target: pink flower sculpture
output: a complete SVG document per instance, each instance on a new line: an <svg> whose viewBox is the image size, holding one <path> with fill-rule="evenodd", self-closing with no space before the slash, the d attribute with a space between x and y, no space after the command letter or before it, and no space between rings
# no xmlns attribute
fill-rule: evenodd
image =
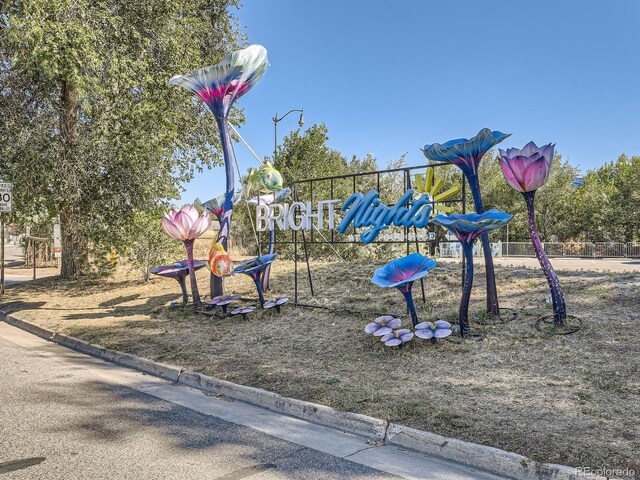
<svg viewBox="0 0 640 480"><path fill-rule="evenodd" d="M566 309L564 295L557 276L545 252L537 230L534 208L534 199L537 189L543 186L548 179L554 155L554 144L548 144L542 147L538 148L534 142L530 142L521 149L513 148L505 150L499 149L501 157L500 164L507 183L522 194L527 205L530 235L537 257L549 284L554 312L554 324L561 325L566 322Z"/></svg>
<svg viewBox="0 0 640 480"><path fill-rule="evenodd" d="M162 224L163 228L168 235L176 239L184 242L187 253L187 261L194 305L200 308L201 302L196 281L193 254L193 244L194 240L203 234L211 226L211 221L208 210L202 216L198 212L196 208L191 205L188 205L179 210L171 210L162 217Z"/></svg>
<svg viewBox="0 0 640 480"><path fill-rule="evenodd" d="M500 164L503 174L507 182L516 190L522 193L536 190L545 184L548 178L554 155L554 144L549 144L539 148L532 142L530 142L521 149L511 148L505 150L499 149L501 157Z"/></svg>

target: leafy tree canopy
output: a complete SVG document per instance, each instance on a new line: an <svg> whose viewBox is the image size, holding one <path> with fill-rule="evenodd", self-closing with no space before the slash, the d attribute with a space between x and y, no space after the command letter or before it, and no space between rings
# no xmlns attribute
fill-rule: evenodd
<svg viewBox="0 0 640 480"><path fill-rule="evenodd" d="M127 229L136 212L151 211L161 202L177 197L182 182L189 180L195 172L221 163L217 130L209 112L186 92L167 84L168 78L217 62L243 40L231 8L239 6L237 0L146 0L141 2L70 0L9 0L0 4L0 112L4 121L0 124L0 176L14 182L16 211L24 217L44 212L60 218L62 226L63 256L62 275L69 277L87 272L89 253L98 254L127 239ZM234 123L242 122L242 115L235 112Z"/></svg>

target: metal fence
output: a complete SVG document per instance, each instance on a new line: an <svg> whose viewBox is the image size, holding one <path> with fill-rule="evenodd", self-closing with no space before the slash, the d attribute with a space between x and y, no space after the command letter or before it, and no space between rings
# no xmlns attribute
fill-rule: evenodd
<svg viewBox="0 0 640 480"><path fill-rule="evenodd" d="M551 257L580 257L603 258L640 258L640 243L628 242L630 243L616 242L570 242L566 243L554 242L543 242L544 252ZM529 242L504 242L502 245L502 256L514 256L531 257L535 256L533 245Z"/></svg>

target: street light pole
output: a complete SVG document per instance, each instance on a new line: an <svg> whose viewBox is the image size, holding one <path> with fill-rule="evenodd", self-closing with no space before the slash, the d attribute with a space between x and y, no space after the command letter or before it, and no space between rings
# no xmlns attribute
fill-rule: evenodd
<svg viewBox="0 0 640 480"><path fill-rule="evenodd" d="M300 112L300 115L298 123L301 128L304 124L304 114L303 109L292 109L279 118L277 112L272 119L274 123L274 164L277 156L277 124L291 113L294 112Z"/></svg>
<svg viewBox="0 0 640 480"><path fill-rule="evenodd" d="M304 124L304 113L303 109L292 109L279 118L277 112L272 119L274 123L274 150L273 163L275 164L277 157L277 145L278 141L277 130L277 124L286 117L293 112L300 112L300 115L298 123L301 128ZM268 291L270 271L271 265L268 265L263 274L262 286L264 291ZM269 230L269 243L268 254L273 254L275 249L275 229ZM259 191L257 195L261 195Z"/></svg>

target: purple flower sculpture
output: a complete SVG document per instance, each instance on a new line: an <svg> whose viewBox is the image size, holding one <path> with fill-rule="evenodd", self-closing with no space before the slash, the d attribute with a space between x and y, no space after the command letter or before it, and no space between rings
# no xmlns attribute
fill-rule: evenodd
<svg viewBox="0 0 640 480"><path fill-rule="evenodd" d="M247 307L243 307L235 309L230 313L231 316L240 315L242 315L243 319L246 319L246 315L254 311L256 307L254 306L249 306Z"/></svg>
<svg viewBox="0 0 640 480"><path fill-rule="evenodd" d="M460 242L465 256L466 266L466 273L464 281L462 298L459 312L460 332L463 337L467 337L471 333L468 318L468 309L470 296L473 283L473 243L478 236L487 235L491 231L502 227L508 223L512 217L505 212L493 209L481 214L454 214L446 215L440 214L430 220L430 222L439 225L454 234Z"/></svg>
<svg viewBox="0 0 640 480"><path fill-rule="evenodd" d="M426 276L430 270L436 266L436 262L429 258L425 257L419 253L414 253L407 256L393 260L386 265L377 269L371 279L372 283L382 287L393 287L398 288L405 298L411 315L412 321L414 326L418 324L418 320L413 300L411 291L414 281Z"/></svg>
<svg viewBox="0 0 640 480"><path fill-rule="evenodd" d="M398 329L382 336L381 341L387 346L398 346L401 348L408 342L413 338L414 334L408 329Z"/></svg>
<svg viewBox="0 0 640 480"><path fill-rule="evenodd" d="M548 179L554 155L554 144L549 144L538 148L534 142L530 142L521 149L511 148L506 151L499 149L501 157L500 164L504 176L508 184L523 195L527 206L530 234L537 257L549 284L554 312L554 324L560 325L566 321L566 309L564 295L557 276L543 248L537 229L534 208L534 199L537 189L544 185Z"/></svg>
<svg viewBox="0 0 640 480"><path fill-rule="evenodd" d="M468 181L474 201L476 213L481 214L484 210L478 178L478 168L483 155L494 146L511 135L483 128L475 137L468 139L455 139L442 144L435 143L424 147L423 154L431 161L452 163L460 168ZM487 290L487 311L494 315L499 315L499 306L492 255L488 235L481 235L486 270Z"/></svg>
<svg viewBox="0 0 640 480"><path fill-rule="evenodd" d="M375 336L383 336L390 333L395 329L401 327L401 320L390 315L385 315L377 318L373 322L366 325L364 331Z"/></svg>
<svg viewBox="0 0 640 480"><path fill-rule="evenodd" d="M451 325L449 322L443 320L439 320L433 323L431 322L422 322L415 326L415 336L424 339L430 339L435 344L437 339L444 338L452 334Z"/></svg>
<svg viewBox="0 0 640 480"><path fill-rule="evenodd" d="M265 270L275 259L277 255L274 253L260 256L244 262L237 266L232 273L232 275L241 273L250 276L256 285L257 291L259 296L260 304L264 307L265 302L262 287L262 276Z"/></svg>
<svg viewBox="0 0 640 480"><path fill-rule="evenodd" d="M168 83L184 87L205 102L214 115L219 129L226 176L226 190L220 223L219 240L226 252L227 242L231 224L235 183L229 129L227 119L236 100L249 91L262 77L268 65L267 52L265 48L259 45L252 45L247 48L235 51L213 66L202 68L184 75L174 76ZM223 278L211 274L211 297L223 294Z"/></svg>
<svg viewBox="0 0 640 480"><path fill-rule="evenodd" d="M183 300L183 304L188 304L188 298L185 279L188 274L189 276L189 263L187 259L170 265L154 267L150 269L150 273L160 276L169 278L173 278L180 284ZM194 272L205 266L208 263L205 261L194 261L193 264Z"/></svg>
<svg viewBox="0 0 640 480"><path fill-rule="evenodd" d="M280 296L274 300L270 300L265 302L263 306L264 310L265 309L275 308L278 313L282 312L281 311L281 306L289 300L290 299L286 296Z"/></svg>

